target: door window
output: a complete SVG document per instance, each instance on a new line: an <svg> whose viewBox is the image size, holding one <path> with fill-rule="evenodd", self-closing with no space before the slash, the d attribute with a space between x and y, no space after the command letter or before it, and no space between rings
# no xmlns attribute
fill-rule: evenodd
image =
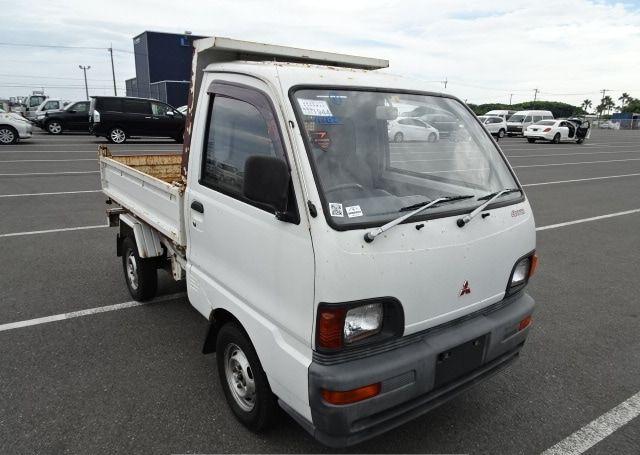
<svg viewBox="0 0 640 455"><path fill-rule="evenodd" d="M525 120L524 118L524 123L530 123L532 119L531 116L526 116Z"/></svg>
<svg viewBox="0 0 640 455"><path fill-rule="evenodd" d="M73 110L79 113L82 112L86 112L88 111L89 103L87 102L78 102L80 103L76 103L69 108L69 110Z"/></svg>
<svg viewBox="0 0 640 455"><path fill-rule="evenodd" d="M167 116L167 112L170 111L174 111L168 106L163 104L157 103L151 103L151 106L153 115L158 116Z"/></svg>
<svg viewBox="0 0 640 455"><path fill-rule="evenodd" d="M50 101L44 104L43 110L59 109L59 103L56 101Z"/></svg>
<svg viewBox="0 0 640 455"><path fill-rule="evenodd" d="M220 95L215 95L209 113L209 127L204 149L201 179L201 184L236 198L243 200L244 167L247 158L254 155L271 156L281 156L282 152L271 139L267 122L259 110L253 105L244 101Z"/></svg>
<svg viewBox="0 0 640 455"><path fill-rule="evenodd" d="M151 109L148 101L131 99L123 99L122 102L124 112L135 114L151 114Z"/></svg>

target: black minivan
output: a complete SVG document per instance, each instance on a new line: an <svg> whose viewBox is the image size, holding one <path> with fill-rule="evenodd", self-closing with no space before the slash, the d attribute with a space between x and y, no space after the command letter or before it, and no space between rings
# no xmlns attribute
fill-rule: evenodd
<svg viewBox="0 0 640 455"><path fill-rule="evenodd" d="M185 121L185 116L169 105L153 99L122 97L94 96L91 100L89 112L89 131L97 137L104 137L113 143L123 143L132 136L141 137L168 137L182 143Z"/></svg>

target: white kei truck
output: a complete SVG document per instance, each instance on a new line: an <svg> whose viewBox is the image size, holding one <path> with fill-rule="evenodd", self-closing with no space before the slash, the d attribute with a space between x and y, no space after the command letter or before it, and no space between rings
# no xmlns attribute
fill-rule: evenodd
<svg viewBox="0 0 640 455"><path fill-rule="evenodd" d="M389 61L213 37L195 41L188 115L182 154L113 156L104 145L99 152L102 189L112 206L107 213L112 226L118 225L117 254L121 256L126 283L135 300L151 299L156 292L159 268L167 270L176 280L186 280L188 300L211 323L202 352L216 354L220 385L234 414L248 428L257 432L269 426L282 408L319 441L333 447L346 447L378 435L426 413L516 360L531 328L534 301L524 290L537 265L534 217L526 195L496 142L464 103L451 95L427 92L421 82L385 73ZM457 118L455 140L394 143L388 139L388 124L410 109Z"/></svg>

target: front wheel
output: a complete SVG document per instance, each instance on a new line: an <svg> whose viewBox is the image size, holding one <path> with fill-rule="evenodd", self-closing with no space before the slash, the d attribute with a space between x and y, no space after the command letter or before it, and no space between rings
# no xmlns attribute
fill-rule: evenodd
<svg viewBox="0 0 640 455"><path fill-rule="evenodd" d="M132 238L128 237L124 240L122 249L123 253L122 257L123 267L126 283L130 293L134 300L141 301L149 300L155 296L157 289L157 270L154 259L149 258L145 259L140 258L135 242Z"/></svg>
<svg viewBox="0 0 640 455"><path fill-rule="evenodd" d="M430 133L427 140L429 141L427 142L433 143L437 141L437 137L436 133Z"/></svg>
<svg viewBox="0 0 640 455"><path fill-rule="evenodd" d="M582 144L584 141L584 139L579 139L575 142L577 142L577 144Z"/></svg>
<svg viewBox="0 0 640 455"><path fill-rule="evenodd" d="M121 144L125 142L127 138L127 134L126 133L122 128L116 127L110 130L108 134L107 139L112 143L117 144Z"/></svg>
<svg viewBox="0 0 640 455"><path fill-rule="evenodd" d="M266 376L253 346L245 332L236 323L227 323L219 331L216 342L216 356L219 378L227 401L238 420L251 431L258 432L267 428L276 420L278 409L275 397L271 390Z"/></svg>
<svg viewBox="0 0 640 455"><path fill-rule="evenodd" d="M63 132L63 128L61 123L59 121L53 120L46 123L45 127L46 131L51 134L55 135L59 135Z"/></svg>
<svg viewBox="0 0 640 455"><path fill-rule="evenodd" d="M17 131L13 127L9 126L0 126L0 144L4 145L8 145L17 143L19 135Z"/></svg>
<svg viewBox="0 0 640 455"><path fill-rule="evenodd" d="M561 137L560 133L555 133L557 134L553 137L552 142L554 144L559 144L560 142Z"/></svg>
<svg viewBox="0 0 640 455"><path fill-rule="evenodd" d="M394 142L399 143L403 142L404 140L404 138L403 133L399 132L394 135Z"/></svg>
<svg viewBox="0 0 640 455"><path fill-rule="evenodd" d="M500 138L504 138L504 137L506 133L504 129L500 129L498 133L498 137Z"/></svg>

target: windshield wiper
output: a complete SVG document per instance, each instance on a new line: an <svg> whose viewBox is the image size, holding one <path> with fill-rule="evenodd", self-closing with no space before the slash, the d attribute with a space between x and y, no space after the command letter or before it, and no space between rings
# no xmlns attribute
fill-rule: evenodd
<svg viewBox="0 0 640 455"><path fill-rule="evenodd" d="M367 243L371 243L376 237L407 219L429 208L441 203L465 199L472 198L474 195L459 195L461 196L440 197L428 202L417 204L400 209L401 213L403 211L412 210L411 212L401 216L383 225L368 232L364 235L364 239Z"/></svg>
<svg viewBox="0 0 640 455"><path fill-rule="evenodd" d="M478 200L487 200L484 203L472 211L472 212L457 220L458 227L462 228L481 212L489 205L495 200L504 195L515 192L521 192L520 188L511 188L507 189L504 189L478 198Z"/></svg>

